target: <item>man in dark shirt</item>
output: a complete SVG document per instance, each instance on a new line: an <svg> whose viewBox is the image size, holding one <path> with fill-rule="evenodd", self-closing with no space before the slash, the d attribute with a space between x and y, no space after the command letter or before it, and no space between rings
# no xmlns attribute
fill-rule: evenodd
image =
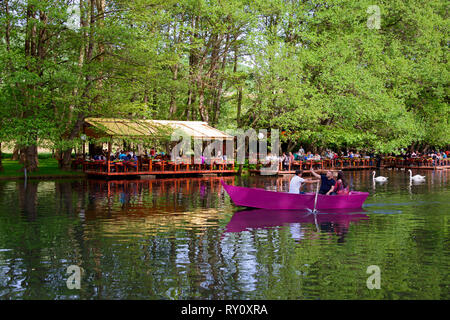
<svg viewBox="0 0 450 320"><path fill-rule="evenodd" d="M335 186L336 182L333 178L333 174L331 171L327 171L326 174L320 174L320 175L315 172L313 168L311 168L311 172L316 178L320 178L321 180L321 184L319 192L319 194L329 195L336 194L334 191Z"/></svg>

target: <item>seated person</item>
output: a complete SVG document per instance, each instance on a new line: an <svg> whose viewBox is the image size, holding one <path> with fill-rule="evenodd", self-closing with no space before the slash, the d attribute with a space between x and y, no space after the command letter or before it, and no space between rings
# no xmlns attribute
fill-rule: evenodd
<svg viewBox="0 0 450 320"><path fill-rule="evenodd" d="M349 189L348 184L346 180L342 171L339 171L337 175L337 178L334 190L335 193L339 195L339 194L343 194L344 195L349 194Z"/></svg>
<svg viewBox="0 0 450 320"><path fill-rule="evenodd" d="M122 151L121 151L118 158L121 160L127 160L127 155Z"/></svg>
<svg viewBox="0 0 450 320"><path fill-rule="evenodd" d="M302 183L306 182L304 181L306 180L302 178L302 170L296 170L295 173L294 177L290 180L289 189L289 193L299 194L303 194L305 193L301 191Z"/></svg>

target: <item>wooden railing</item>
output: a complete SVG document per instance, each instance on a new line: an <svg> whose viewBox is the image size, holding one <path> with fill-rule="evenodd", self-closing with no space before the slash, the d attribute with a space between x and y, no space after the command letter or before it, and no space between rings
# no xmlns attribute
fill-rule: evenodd
<svg viewBox="0 0 450 320"><path fill-rule="evenodd" d="M83 170L88 173L117 174L141 174L162 173L166 172L173 173L191 172L190 173L200 172L222 171L227 172L234 171L234 161L221 160L217 159L211 161L211 163L201 163L161 160L143 159L139 159L135 161L111 161L101 160L83 161Z"/></svg>
<svg viewBox="0 0 450 320"><path fill-rule="evenodd" d="M82 163L84 171L90 173L121 174L133 173L134 174L142 174L156 172L160 173L165 172L177 173L190 172L234 171L235 165L234 160L228 160L215 159L208 163L199 164L192 161L190 163L179 161L158 160L141 158L136 161L116 161L96 160L77 162ZM339 158L337 159L309 160L297 160L290 162L286 168L280 161L278 167L278 171L293 171L298 169L309 170L313 168L317 170L366 169L376 168L378 160L374 158ZM450 158L443 159L419 158L402 159L404 158L387 157L379 160L379 165L382 167L402 168L413 167L433 168L438 167L450 167ZM258 161L257 168L266 167L270 165L265 162Z"/></svg>
<svg viewBox="0 0 450 320"><path fill-rule="evenodd" d="M279 171L293 171L298 169L307 170L314 168L315 170L326 169L334 170L347 169L369 169L376 168L379 161L380 167L404 168L411 167L422 167L426 168L441 167L445 167L450 166L450 158L443 159L419 158L413 158L407 159L391 157L387 157L380 160L373 158L341 158L333 159L311 160L297 160L290 162L288 166L287 166L280 162L278 167ZM270 165L265 162L259 162L258 167L267 167Z"/></svg>

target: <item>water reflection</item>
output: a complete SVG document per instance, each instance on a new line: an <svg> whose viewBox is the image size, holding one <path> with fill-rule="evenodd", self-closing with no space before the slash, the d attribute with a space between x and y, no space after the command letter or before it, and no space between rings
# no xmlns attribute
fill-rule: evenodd
<svg viewBox="0 0 450 320"><path fill-rule="evenodd" d="M96 180L89 180L88 185L90 200L85 212L86 219L96 221L103 219L103 224L107 225L108 233L113 236L121 232L138 236L146 236L166 231L175 230L182 228L200 231L212 226L217 225L221 214L217 208L226 198L218 177L205 178L142 180L131 181L127 180L106 181ZM229 183L233 183L233 177L223 177Z"/></svg>
<svg viewBox="0 0 450 320"><path fill-rule="evenodd" d="M323 212L319 213L259 210L243 210L234 206L220 184L220 177L104 181L99 180L51 181L28 181L26 189L22 181L0 182L0 299L36 298L41 299L150 299L322 299L373 298L380 299L403 298L448 298L448 208L450 196L448 172L426 171L426 183L410 185L409 176L398 170L386 170L379 173L389 177L389 183L373 189L371 174L365 171L345 173L353 189L371 192L362 211L354 212ZM227 184L286 190L290 177L225 177ZM376 292L365 290L366 268L373 263L381 266L385 288ZM86 272L81 290L76 292L66 289L66 267L73 264L81 266Z"/></svg>
<svg viewBox="0 0 450 320"><path fill-rule="evenodd" d="M288 226L293 239L299 241L305 238L305 225L312 225L317 226L317 231L333 233L339 236L339 242L343 242L344 236L348 231L351 223L355 223L361 220L368 220L369 216L363 213L366 210L328 210L327 213L313 213L306 211L300 211L284 210L286 211L274 210L258 209L256 210L243 210L235 213L225 228L225 232L241 232L246 230L261 229L266 229L283 226Z"/></svg>

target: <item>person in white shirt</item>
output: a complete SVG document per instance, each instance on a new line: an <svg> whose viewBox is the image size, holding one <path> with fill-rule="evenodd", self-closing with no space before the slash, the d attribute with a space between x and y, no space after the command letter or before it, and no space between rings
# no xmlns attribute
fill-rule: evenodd
<svg viewBox="0 0 450 320"><path fill-rule="evenodd" d="M269 164L273 164L274 162L278 162L278 158L274 155L272 153L268 153L267 157L266 155L266 160L265 164L267 165Z"/></svg>
<svg viewBox="0 0 450 320"><path fill-rule="evenodd" d="M303 192L299 191L301 190L302 185L305 181L306 180L301 177L302 175L302 170L296 170L295 173L294 177L290 180L289 191L289 193L299 194Z"/></svg>
<svg viewBox="0 0 450 320"><path fill-rule="evenodd" d="M305 152L302 146L301 146L298 152L299 155L302 156L303 156Z"/></svg>

